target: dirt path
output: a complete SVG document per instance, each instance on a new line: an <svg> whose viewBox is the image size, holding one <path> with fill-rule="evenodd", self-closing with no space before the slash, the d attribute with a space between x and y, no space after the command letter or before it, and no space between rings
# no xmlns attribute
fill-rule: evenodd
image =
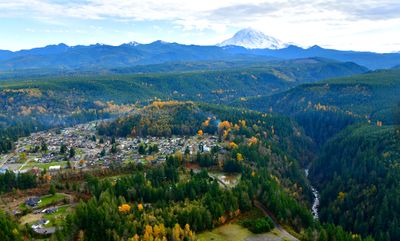
<svg viewBox="0 0 400 241"><path fill-rule="evenodd" d="M299 241L299 239L298 239L285 230L277 221L273 214L267 210L265 206L261 203L259 201L255 200L254 203L255 206L261 210L264 214L265 215L271 217L272 220L276 228L277 229L281 232L282 236L292 241Z"/></svg>

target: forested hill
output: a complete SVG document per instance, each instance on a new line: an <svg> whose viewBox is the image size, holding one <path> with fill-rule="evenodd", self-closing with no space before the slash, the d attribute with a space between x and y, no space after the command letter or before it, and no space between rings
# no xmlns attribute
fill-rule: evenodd
<svg viewBox="0 0 400 241"><path fill-rule="evenodd" d="M91 75L78 74L68 76L28 77L24 76L19 79L8 79L0 82L0 102L2 106L0 110L0 143L0 152L9 150L16 137L29 134L31 131L58 126L70 125L95 119L104 118L128 112L135 108L135 104L140 103L146 104L156 99L192 100L210 103L229 103L238 98L245 98L249 96L271 94L286 90L291 87L303 82L316 81L327 77L348 75L365 71L363 67L350 63L342 63L321 59L304 59L284 62L264 63L256 62L248 66L249 62L228 64L222 63L217 69L207 70L200 70L204 68L204 63L193 63L181 68L188 70L194 65L198 66L199 70L182 73L114 74L110 73ZM158 66L142 67L151 71L166 67ZM241 67L237 69L231 69L232 65Z"/></svg>
<svg viewBox="0 0 400 241"><path fill-rule="evenodd" d="M335 79L327 80L315 83L301 85L285 92L270 96L250 98L246 101L238 101L237 105L248 108L263 111L272 111L288 115L293 116L305 127L307 133L311 136L318 142L322 142L349 124L361 120L366 122L369 120L374 123L381 121L384 125L393 123L398 121L395 116L399 109L400 97L400 70L393 69L370 72L365 74Z"/></svg>
<svg viewBox="0 0 400 241"><path fill-rule="evenodd" d="M109 70L108 73L137 73L184 72L218 70L237 69L241 70L245 69L262 70L269 70L274 73L282 76L286 79L301 83L306 82L313 82L318 80L341 76L348 76L361 73L365 73L369 69L352 62L341 62L329 59L313 57L314 58L305 58L288 60L270 59L264 59L255 57L250 59L239 59L228 61L208 61L186 62L170 62L161 64L151 65L137 66L125 68L118 68Z"/></svg>
<svg viewBox="0 0 400 241"><path fill-rule="evenodd" d="M242 105L253 109L262 110L267 110L270 108L275 111L292 115L305 111L318 110L330 110L346 112L351 114L376 120L391 121L391 112L396 104L400 101L398 93L400 89L400 70L381 70L353 76L335 79L321 81L316 83L302 85L285 92L270 96L252 98L242 103Z"/></svg>
<svg viewBox="0 0 400 241"><path fill-rule="evenodd" d="M206 104L198 104L190 102L179 102L172 101L168 102L154 102L150 105L136 111L136 113L126 117L122 117L112 122L107 122L99 126L99 134L113 136L160 136L169 137L173 135L194 135L200 130L205 133L213 134L217 133L222 124L245 122L246 128L242 128L240 134L249 137L257 135L276 142L279 147L304 164L307 164L315 158L313 152L314 146L311 140L302 133L298 125L293 121L286 117L272 114L267 115L259 112L222 106L218 106ZM240 125L231 125L226 135Z"/></svg>
<svg viewBox="0 0 400 241"><path fill-rule="evenodd" d="M373 234L376 241L400 240L399 224L400 208L400 128L393 126L380 127L369 125L357 126L348 128L326 143L321 156L314 164L310 173L313 180L321 191L321 204L320 217L322 221L332 222L362 235Z"/></svg>
<svg viewBox="0 0 400 241"><path fill-rule="evenodd" d="M226 103L237 98L259 95L267 95L285 90L300 83L314 81L333 76L341 76L364 71L362 67L349 63L340 63L324 60L311 60L298 60L288 65L280 64L245 67L237 69L212 70L181 73L126 74L87 75L27 78L7 80L0 83L0 97L9 117L13 116L13 119L18 119L18 116L14 116L15 112L20 112L23 107L34 106L41 106L45 111L41 116L56 112L60 114L69 113L79 110L96 109L95 101L112 101L117 104L126 103L134 103L138 101L146 102L155 97L165 99L192 100L197 101L219 103Z"/></svg>
<svg viewBox="0 0 400 241"><path fill-rule="evenodd" d="M2 71L0 79L15 79L27 77L41 77L50 76L54 77L59 76L99 75L125 74L162 73L179 73L201 71L246 69L251 68L263 70L275 70L287 76L295 81L304 82L310 82L331 77L343 76L366 72L369 69L351 62L341 62L329 59L319 58L305 58L289 60L282 60L264 57L254 57L252 58L240 58L225 60L201 61L173 61L164 63L132 66L122 68L117 66L110 68L104 68L100 70L82 69L75 70L51 68L29 69L22 71L14 70Z"/></svg>

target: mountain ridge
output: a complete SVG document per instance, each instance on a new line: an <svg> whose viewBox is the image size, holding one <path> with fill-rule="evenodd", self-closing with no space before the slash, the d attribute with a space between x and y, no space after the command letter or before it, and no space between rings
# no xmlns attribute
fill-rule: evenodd
<svg viewBox="0 0 400 241"><path fill-rule="evenodd" d="M388 68L400 65L400 53L390 53L382 54L370 52L345 51L330 49L326 49L316 45L306 49L293 45L288 45L284 48L278 49L248 49L244 47L231 45L223 46L214 46L188 45L176 43L170 43L159 40L148 44L140 44L136 42L132 42L115 46L103 44L69 46L63 43L27 50L14 51L0 50L0 71L53 68L74 70L79 69L90 69L121 68L153 64L159 64L169 62L194 61L210 61L223 60L252 59L260 57L274 58L283 60L305 58L319 57L344 62L353 62L373 70L377 69Z"/></svg>

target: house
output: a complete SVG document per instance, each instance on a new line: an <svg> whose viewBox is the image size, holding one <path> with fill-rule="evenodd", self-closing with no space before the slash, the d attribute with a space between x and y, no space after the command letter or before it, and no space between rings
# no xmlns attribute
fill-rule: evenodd
<svg viewBox="0 0 400 241"><path fill-rule="evenodd" d="M55 233L56 229L55 227L50 227L48 228L33 228L33 231L38 234L43 235L49 235Z"/></svg>
<svg viewBox="0 0 400 241"><path fill-rule="evenodd" d="M211 148L205 145L203 147L203 152L210 152L211 150Z"/></svg>
<svg viewBox="0 0 400 241"><path fill-rule="evenodd" d="M60 165L55 165L57 166L49 166L48 171L51 172L56 172L60 171L61 167Z"/></svg>
<svg viewBox="0 0 400 241"><path fill-rule="evenodd" d="M202 142L200 142L198 146L198 150L203 153L204 152L210 152L211 150L211 148L206 145Z"/></svg>
<svg viewBox="0 0 400 241"><path fill-rule="evenodd" d="M49 214L54 213L58 210L57 209L56 207L52 208L49 208L42 210L42 213Z"/></svg>
<svg viewBox="0 0 400 241"><path fill-rule="evenodd" d="M50 221L46 219L42 219L40 220L35 224L34 224L31 226L33 230L34 229L39 229L43 227L43 226L48 224L49 222Z"/></svg>
<svg viewBox="0 0 400 241"><path fill-rule="evenodd" d="M38 205L41 201L39 197L32 197L28 199L25 202L25 204L31 207L34 207Z"/></svg>

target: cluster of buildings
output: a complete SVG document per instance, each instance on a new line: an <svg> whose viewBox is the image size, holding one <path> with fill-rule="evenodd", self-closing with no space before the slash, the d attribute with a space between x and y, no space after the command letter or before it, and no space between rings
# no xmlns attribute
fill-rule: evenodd
<svg viewBox="0 0 400 241"><path fill-rule="evenodd" d="M50 172L57 172L66 167L83 169L98 166L108 168L112 163L133 162L150 162L153 164L164 161L167 155L173 154L178 151L184 153L188 151L192 154L199 152L210 152L212 148L218 144L218 137L209 135L196 136L156 137L114 138L98 136L96 131L97 121L58 130L51 130L34 133L27 137L20 138L15 144L15 149L13 153L2 156L3 164L0 169L4 170L7 169L21 172L31 170L40 170L45 168ZM139 153L139 149L140 145L149 146L157 146L157 152L153 153ZM65 146L64 151L61 151L61 146ZM72 148L74 155L69 154Z"/></svg>

